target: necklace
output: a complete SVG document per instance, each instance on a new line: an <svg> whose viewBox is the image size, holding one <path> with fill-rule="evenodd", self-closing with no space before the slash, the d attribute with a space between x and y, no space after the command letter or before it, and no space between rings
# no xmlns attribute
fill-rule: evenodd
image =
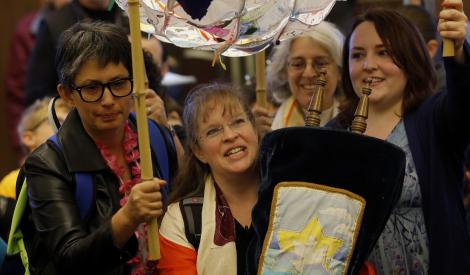
<svg viewBox="0 0 470 275"><path fill-rule="evenodd" d="M98 141L95 142L102 156L105 160L107 164L118 178L120 183L119 191L122 196L120 203L121 207L127 203L131 189L141 181L141 176L140 155L138 150L137 135L130 127L127 121L124 128L124 138L122 144L124 152L124 158L131 171L131 178L124 181L125 168L118 163L117 156L111 153L107 147L102 143ZM157 274L156 266L156 262L147 260L147 228L146 224L140 224L135 233L139 244L137 255L126 263L132 266L132 275Z"/></svg>

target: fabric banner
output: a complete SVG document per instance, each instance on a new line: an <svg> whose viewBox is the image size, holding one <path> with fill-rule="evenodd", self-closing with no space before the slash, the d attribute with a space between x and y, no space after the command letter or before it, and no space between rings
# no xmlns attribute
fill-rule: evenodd
<svg viewBox="0 0 470 275"><path fill-rule="evenodd" d="M345 190L306 182L281 182L275 186L271 210L268 231L265 238L259 266L258 274L346 274L354 246L360 227L365 206L365 200L360 196Z"/></svg>

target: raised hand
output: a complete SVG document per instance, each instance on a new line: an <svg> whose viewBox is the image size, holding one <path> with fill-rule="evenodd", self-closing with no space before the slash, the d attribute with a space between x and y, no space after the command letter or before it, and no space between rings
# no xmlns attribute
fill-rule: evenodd
<svg viewBox="0 0 470 275"><path fill-rule="evenodd" d="M137 227L141 224L160 217L163 213L163 207L162 196L159 189L166 183L162 180L155 177L154 179L137 184L132 188L127 201L116 214L113 215L111 222L112 233L114 242L117 247L123 247L124 245L134 233Z"/></svg>
<svg viewBox="0 0 470 275"><path fill-rule="evenodd" d="M151 89L147 89L143 92L145 92L145 101L147 113L148 118L149 118L162 125L167 126L168 122L164 103L161 97L157 95L155 91Z"/></svg>
<svg viewBox="0 0 470 275"><path fill-rule="evenodd" d="M128 217L133 223L137 225L141 223L150 221L152 219L159 217L163 214L163 207L162 196L160 192L160 187L166 183L163 180L156 178L148 181L144 181L140 183L133 186L129 195L128 200L123 207Z"/></svg>
<svg viewBox="0 0 470 275"><path fill-rule="evenodd" d="M465 57L464 53L463 46L467 31L467 22L468 18L463 11L463 5L462 0L447 0L442 3L443 10L439 14L438 30L440 35L443 39L449 39L454 41L455 58L457 62L461 63L465 63Z"/></svg>
<svg viewBox="0 0 470 275"><path fill-rule="evenodd" d="M273 114L266 109L255 104L252 108L253 116L254 114L257 129L260 135L263 136L271 131L271 127L273 120Z"/></svg>

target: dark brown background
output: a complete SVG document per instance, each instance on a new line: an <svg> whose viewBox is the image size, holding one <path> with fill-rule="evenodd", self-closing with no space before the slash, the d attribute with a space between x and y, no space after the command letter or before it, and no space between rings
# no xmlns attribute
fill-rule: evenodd
<svg viewBox="0 0 470 275"><path fill-rule="evenodd" d="M39 1L27 0L1 0L0 13L0 92L0 177L2 177L8 172L18 166L18 161L12 153L6 131L5 107L7 103L5 101L5 88L4 84L5 76L5 71L7 63L11 38L13 34L17 20L22 16L40 6Z"/></svg>

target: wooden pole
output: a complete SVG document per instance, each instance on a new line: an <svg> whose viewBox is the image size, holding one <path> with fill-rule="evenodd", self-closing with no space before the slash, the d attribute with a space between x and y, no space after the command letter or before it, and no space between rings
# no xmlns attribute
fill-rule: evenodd
<svg viewBox="0 0 470 275"><path fill-rule="evenodd" d="M443 39L443 57L451 57L455 56L455 48L454 41L450 39L444 38ZM447 5L443 5L443 9L445 9L449 6Z"/></svg>
<svg viewBox="0 0 470 275"><path fill-rule="evenodd" d="M256 54L256 104L264 108L267 108L266 88L265 75L265 50L263 50L263 51Z"/></svg>
<svg viewBox="0 0 470 275"><path fill-rule="evenodd" d="M450 39L444 38L443 39L443 57L451 57L455 56L454 41Z"/></svg>
<svg viewBox="0 0 470 275"><path fill-rule="evenodd" d="M153 174L149 136L145 103L145 95L144 91L145 87L145 73L141 40L140 19L139 12L140 4L139 0L128 0L128 10L131 39L132 61L132 65L134 85L135 107L137 120L138 138L141 166L141 177L142 181L153 179ZM160 257L160 249L158 235L158 229L157 220L155 219L148 224L147 232L148 244L148 260L158 260Z"/></svg>

